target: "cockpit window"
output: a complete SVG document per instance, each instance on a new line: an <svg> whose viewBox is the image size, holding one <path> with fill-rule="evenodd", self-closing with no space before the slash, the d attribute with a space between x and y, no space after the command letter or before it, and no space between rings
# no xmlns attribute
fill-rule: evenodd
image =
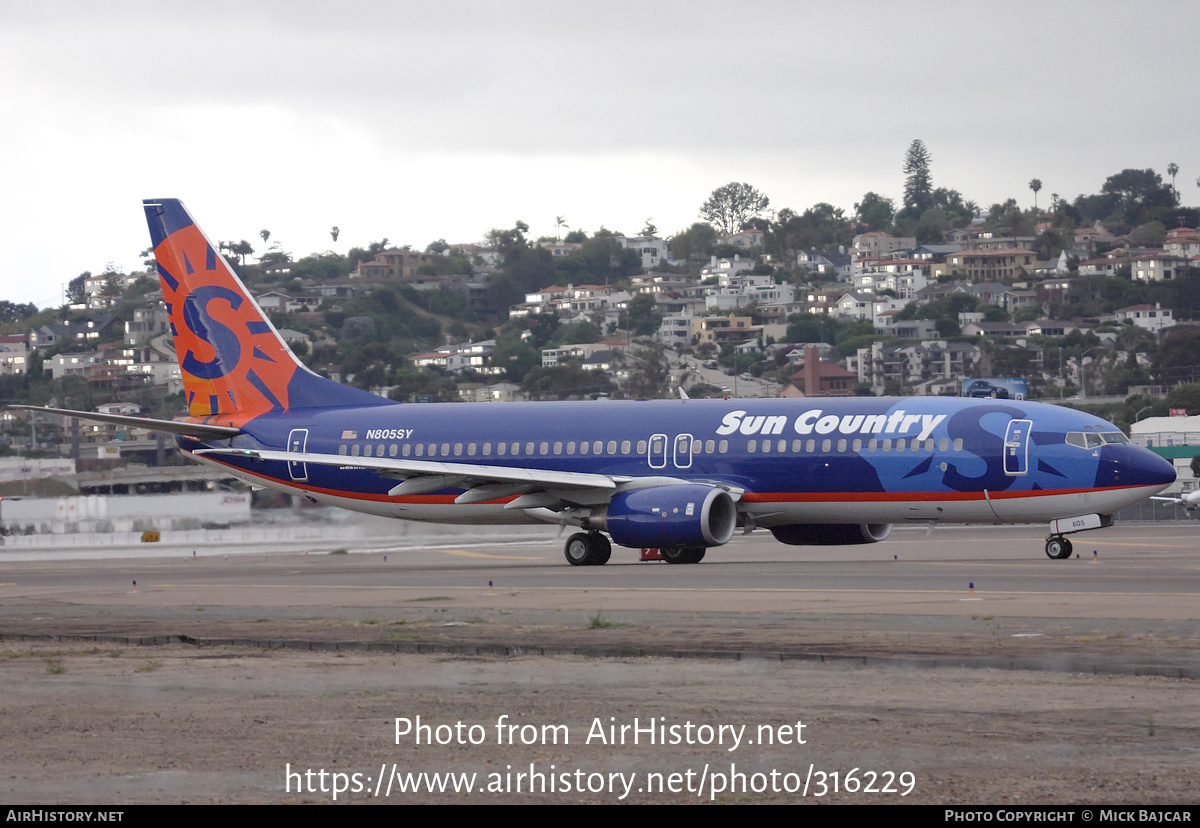
<svg viewBox="0 0 1200 828"><path fill-rule="evenodd" d="M1088 432L1071 432L1066 435L1066 442L1070 445L1088 449L1098 448L1106 444L1124 444L1129 442L1127 437L1119 431L1098 433Z"/></svg>

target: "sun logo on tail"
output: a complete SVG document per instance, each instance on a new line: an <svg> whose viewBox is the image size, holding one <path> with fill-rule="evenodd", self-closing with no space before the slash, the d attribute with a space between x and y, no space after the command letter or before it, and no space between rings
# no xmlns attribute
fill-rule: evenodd
<svg viewBox="0 0 1200 828"><path fill-rule="evenodd" d="M194 222L171 232L155 248L159 274L191 415L210 416L227 414L252 415L288 409L288 385L298 367L296 360L223 258L219 256Z"/></svg>

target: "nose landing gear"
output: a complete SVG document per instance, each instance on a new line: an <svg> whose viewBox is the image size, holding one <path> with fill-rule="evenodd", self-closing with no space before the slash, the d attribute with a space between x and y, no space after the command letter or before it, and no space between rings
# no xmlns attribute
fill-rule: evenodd
<svg viewBox="0 0 1200 828"><path fill-rule="evenodd" d="M1056 559L1061 560L1070 558L1073 552L1073 547L1071 541L1061 535L1055 535L1047 538L1045 549L1046 555L1051 559Z"/></svg>

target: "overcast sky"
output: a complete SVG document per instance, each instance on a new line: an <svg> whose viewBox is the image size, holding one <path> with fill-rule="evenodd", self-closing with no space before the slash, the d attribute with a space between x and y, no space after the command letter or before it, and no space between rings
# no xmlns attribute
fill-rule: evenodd
<svg viewBox="0 0 1200 828"><path fill-rule="evenodd" d="M903 153L915 137L932 153L932 180L984 205L1012 197L1030 205L1029 179L1043 180L1039 201L1096 192L1107 176L1124 169L1177 165L1184 204L1199 202L1197 53L1190 42L1200 20L1197 2L972 3L822 2L382 2L0 2L0 224L0 298L57 306L64 283L84 270L137 269L149 241L139 202L146 197L180 197L214 240L247 240L262 252L261 229L295 256L382 240L424 248L433 239L467 243L522 218L536 235L553 233L558 214L573 228L636 233L650 216L664 235L690 226L710 191L730 181L747 181L769 196L773 208L803 209L824 200L849 211L868 189L901 200Z"/></svg>

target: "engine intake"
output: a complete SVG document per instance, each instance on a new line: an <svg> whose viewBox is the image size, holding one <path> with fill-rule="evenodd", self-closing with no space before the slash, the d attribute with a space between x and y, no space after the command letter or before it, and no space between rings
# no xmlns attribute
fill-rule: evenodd
<svg viewBox="0 0 1200 828"><path fill-rule="evenodd" d="M607 506L594 511L588 522L591 527L607 531L616 544L630 548L653 547L663 548L719 546L729 541L736 527L737 511L732 497L722 489L698 484L680 484L631 490L615 495Z"/></svg>
<svg viewBox="0 0 1200 828"><path fill-rule="evenodd" d="M888 538L893 524L791 524L773 527L771 531L777 541L791 545L854 545L878 542Z"/></svg>

